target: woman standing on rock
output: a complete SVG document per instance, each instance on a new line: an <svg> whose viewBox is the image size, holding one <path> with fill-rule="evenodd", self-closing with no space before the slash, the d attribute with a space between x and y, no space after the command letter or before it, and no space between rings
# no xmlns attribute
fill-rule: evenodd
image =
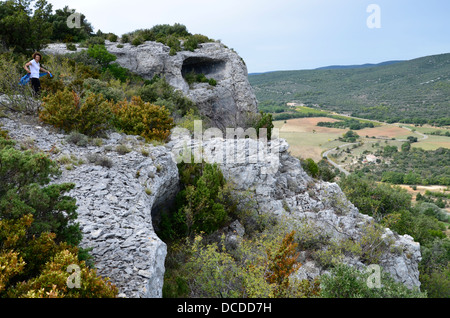
<svg viewBox="0 0 450 318"><path fill-rule="evenodd" d="M36 95L39 96L40 92L40 72L42 71L47 73L49 74L51 73L40 66L40 61L42 60L42 56L39 52L35 52L32 57L33 59L29 62L25 64L24 69L30 74L32 87Z"/></svg>

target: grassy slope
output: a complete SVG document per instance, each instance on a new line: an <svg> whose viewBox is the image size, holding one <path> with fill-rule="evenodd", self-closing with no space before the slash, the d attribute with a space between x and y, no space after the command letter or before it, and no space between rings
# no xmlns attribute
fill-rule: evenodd
<svg viewBox="0 0 450 318"><path fill-rule="evenodd" d="M316 70L282 71L253 75L249 75L249 80L254 89L259 101L289 102L295 101L310 105L319 105L320 108L370 119L413 122L415 118L437 119L442 118L450 118L450 54L440 54L384 66L350 69Z"/></svg>

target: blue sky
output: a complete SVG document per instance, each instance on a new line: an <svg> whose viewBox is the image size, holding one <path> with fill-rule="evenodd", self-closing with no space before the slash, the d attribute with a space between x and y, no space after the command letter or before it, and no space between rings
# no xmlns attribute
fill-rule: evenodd
<svg viewBox="0 0 450 318"><path fill-rule="evenodd" d="M433 54L450 53L450 0L438 0L416 1L410 0L268 0L157 0L104 0L79 0L75 1L59 0L47 0L56 9L62 8L67 4L73 9L84 14L95 29L120 35L137 29L150 28L157 24L183 23L191 33L200 33L214 39L220 39L225 45L236 50L245 61L250 73L280 70L291 70L308 69L337 64L342 65L372 63L377 63L389 60L405 60ZM381 28L369 28L366 21L373 12L367 12L367 7L371 4L376 4L380 9Z"/></svg>

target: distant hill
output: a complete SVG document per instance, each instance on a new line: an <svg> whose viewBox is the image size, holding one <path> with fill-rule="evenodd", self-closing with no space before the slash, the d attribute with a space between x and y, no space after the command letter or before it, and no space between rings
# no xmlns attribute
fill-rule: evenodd
<svg viewBox="0 0 450 318"><path fill-rule="evenodd" d="M404 62L399 60L397 61L387 61L375 64L368 63L360 65L334 65L317 68L315 69L318 70L339 69L347 69L362 68L380 66L389 65L401 62Z"/></svg>
<svg viewBox="0 0 450 318"><path fill-rule="evenodd" d="M439 125L450 125L450 53L430 56L405 61L392 61L378 65L359 67L328 67L324 69L289 71L280 71L249 75L249 80L259 101L266 105L272 103L279 106L294 101L313 107L349 114L353 116L389 122L399 122L423 124L432 123Z"/></svg>

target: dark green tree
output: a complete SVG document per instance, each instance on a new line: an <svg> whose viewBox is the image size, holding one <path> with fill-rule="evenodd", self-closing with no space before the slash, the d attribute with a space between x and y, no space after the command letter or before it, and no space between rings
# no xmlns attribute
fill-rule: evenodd
<svg viewBox="0 0 450 318"><path fill-rule="evenodd" d="M303 168L311 177L316 178L319 176L319 166L315 163L313 159L309 158L308 158L303 161L302 162L302 166Z"/></svg>
<svg viewBox="0 0 450 318"><path fill-rule="evenodd" d="M12 49L16 52L25 53L32 49L31 22L30 24L31 7L30 9L31 0L26 0L22 1L18 0L8 0L0 3L0 40L5 47Z"/></svg>
<svg viewBox="0 0 450 318"><path fill-rule="evenodd" d="M48 4L46 0L37 0L34 6L34 11L33 15L30 20L32 48L35 50L40 50L43 46L49 42L52 35L53 29L52 23L50 21L52 14L52 5Z"/></svg>
<svg viewBox="0 0 450 318"><path fill-rule="evenodd" d="M29 235L39 235L44 232L51 232L56 234L56 240L60 242L64 241L76 245L81 241L81 233L74 221L77 217L75 200L63 194L73 189L74 184L61 184L47 185L50 181L50 177L60 174L56 163L52 161L43 153L35 153L30 150L22 152L14 148L11 142L6 142L4 138L0 137L0 160L0 219L6 220L13 219L19 219L28 214L33 214L34 221L29 231Z"/></svg>
<svg viewBox="0 0 450 318"><path fill-rule="evenodd" d="M80 28L70 28L67 24L67 20L75 11L66 6L62 9L55 10L55 14L52 15L49 20L52 24L53 31L51 38L52 41L75 42L79 42L88 39L93 33L93 28L91 24L87 21L85 15L80 13Z"/></svg>

